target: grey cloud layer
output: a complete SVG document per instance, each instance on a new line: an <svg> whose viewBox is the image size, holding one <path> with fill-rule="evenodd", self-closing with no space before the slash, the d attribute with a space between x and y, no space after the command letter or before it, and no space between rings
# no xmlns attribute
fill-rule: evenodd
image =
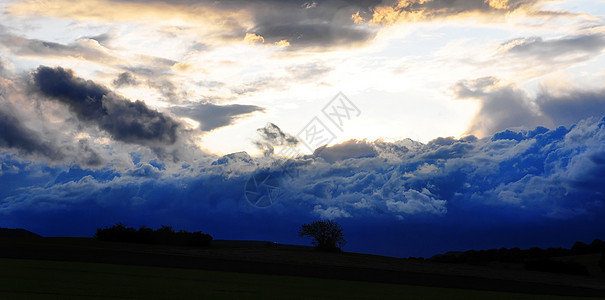
<svg viewBox="0 0 605 300"><path fill-rule="evenodd" d="M540 107L541 111L550 118L557 125L563 125L568 126L580 120L590 117L597 117L605 115L605 89L596 91L582 90L571 90L556 94L552 94L545 91L538 95L536 101Z"/></svg>
<svg viewBox="0 0 605 300"><path fill-rule="evenodd" d="M163 3L183 7L204 7L232 11L244 10L252 15L253 23L252 29L242 25L231 27L239 28L240 32L231 32L224 34L225 38L243 38L248 31L263 36L266 41L272 43L287 39L294 48L307 47L328 48L334 46L349 46L353 44L362 43L374 37L377 29L354 23L350 16L358 11L369 11L382 2L376 0L308 1L280 1L276 0L242 1L162 1L117 0L116 2ZM230 20L229 24L240 21L238 20Z"/></svg>
<svg viewBox="0 0 605 300"><path fill-rule="evenodd" d="M570 89L562 92L551 92L544 88L535 98L530 97L525 91L513 85L498 85L498 80L493 77L485 77L474 80L462 80L454 85L453 90L458 98L473 98L481 101L481 107L468 129L468 133L483 136L489 135L509 128L526 129L533 128L537 126L568 126L590 117L599 118L605 115L605 97L604 90L587 91Z"/></svg>
<svg viewBox="0 0 605 300"><path fill-rule="evenodd" d="M101 63L117 63L118 59L108 54L95 45L96 41L89 39L83 39L67 45L58 43L35 39L30 39L15 35L9 33L4 27L0 26L0 44L21 56L56 57L69 57L80 58Z"/></svg>
<svg viewBox="0 0 605 300"><path fill-rule="evenodd" d="M540 37L529 37L514 39L506 42L501 45L505 50L506 55L510 55L535 62L548 63L567 63L587 60L592 58L601 52L605 47L605 36L601 33L594 33L590 34L582 34L546 40Z"/></svg>
<svg viewBox="0 0 605 300"><path fill-rule="evenodd" d="M400 21L391 14L404 15L408 13L427 19L452 16L472 12L496 14L503 14L523 8L532 8L542 1L536 0L513 0L504 2L497 5L490 5L489 1L479 0L466 0L448 1L440 0L418 1L365 0L353 1L349 0L321 1L284 1L270 0L248 1L223 1L219 2L203 1L171 1L157 0L144 3L167 3L179 7L206 7L229 11L245 11L252 16L253 26L232 26L240 20L229 20L230 28L240 32L222 33L226 39L242 38L248 31L263 36L265 40L272 43L282 40L288 40L294 49L301 47L328 48L335 46L345 46L349 47L373 39L379 27L354 22L352 16L357 13L367 21L374 19L373 23L388 23ZM117 2L144 2L137 0L113 0ZM382 16L388 10L391 15ZM550 12L539 12L544 15Z"/></svg>

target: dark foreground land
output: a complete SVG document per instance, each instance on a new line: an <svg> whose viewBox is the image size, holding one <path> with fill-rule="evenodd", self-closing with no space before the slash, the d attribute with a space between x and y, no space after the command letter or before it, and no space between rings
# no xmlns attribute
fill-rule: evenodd
<svg viewBox="0 0 605 300"><path fill-rule="evenodd" d="M605 297L605 277L601 274L585 276L543 273L511 268L449 264L352 253L322 253L308 248L284 247L251 243L218 243L211 247L201 248L107 242L84 238L26 238L0 237L0 294L14 298L118 297L133 298L184 298L200 296L222 298L226 297L245 298L392 298L423 299L523 299L595 297Z"/></svg>

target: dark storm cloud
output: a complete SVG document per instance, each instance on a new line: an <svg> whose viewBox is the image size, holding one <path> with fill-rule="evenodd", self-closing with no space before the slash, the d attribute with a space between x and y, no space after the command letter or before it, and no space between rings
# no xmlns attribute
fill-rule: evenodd
<svg viewBox="0 0 605 300"><path fill-rule="evenodd" d="M210 103L201 103L203 104L198 104L187 107L177 107L172 109L173 113L190 118L199 122L200 124L200 130L205 131L211 131L215 129L233 124L238 119L248 114L258 111L264 112L264 108L253 105L242 105L238 104L224 105L218 105Z"/></svg>
<svg viewBox="0 0 605 300"><path fill-rule="evenodd" d="M11 112L0 109L0 148L9 148L17 150L27 154L43 156L52 160L59 160L64 158L64 154L54 145L48 141L46 141L36 132L28 128Z"/></svg>
<svg viewBox="0 0 605 300"><path fill-rule="evenodd" d="M275 146L296 146L299 142L297 138L287 133L282 131L278 126L272 123L267 123L265 127L257 129L257 132L260 137L260 139L254 141L254 144L263 152L265 156L269 156L273 155Z"/></svg>
<svg viewBox="0 0 605 300"><path fill-rule="evenodd" d="M174 144L178 138L179 123L170 117L150 108L143 102L138 100L133 102L123 98L111 92L106 88L91 81L76 77L71 70L58 67L52 68L42 66L32 73L34 89L45 97L58 101L66 105L77 117L81 121L97 125L101 129L108 133L116 140L124 142L155 147Z"/></svg>

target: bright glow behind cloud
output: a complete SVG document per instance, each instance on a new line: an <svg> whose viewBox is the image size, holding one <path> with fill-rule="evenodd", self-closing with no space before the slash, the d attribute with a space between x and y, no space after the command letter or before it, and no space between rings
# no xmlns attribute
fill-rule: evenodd
<svg viewBox="0 0 605 300"><path fill-rule="evenodd" d="M531 61L531 56L508 53L514 43L540 36L553 41L587 34L585 25L600 23L591 15L555 14L558 8L543 6L536 2L521 5L504 1L491 1L488 9L481 5L455 6L440 11L429 1L400 2L389 8L383 5L368 8L351 6L352 10L372 13L374 19L390 11L399 17L387 17L389 26L369 25L349 19L332 19L334 26L366 28L378 32L374 38L368 37L363 44L346 44L300 42L311 34L294 27L287 30L300 30L301 36L294 38L259 25L261 15L267 20L280 20L264 7L250 4L239 9L228 3L217 5L203 1L193 6L183 2L98 1L73 2L16 1L3 6L9 22L2 35L13 39L18 36L31 44L32 40L57 43L56 47L44 51L30 46L28 54L6 41L4 52L19 69L28 70L40 64L67 66L82 75L107 85L122 72L129 71L141 79L137 90L123 90L130 97L143 99L150 105L165 108L180 102L212 101L216 103L236 102L267 107L266 114L245 126L236 125L237 135L223 129L209 134L205 147L219 153L227 153L241 148L253 152L252 145L236 136L251 136L252 128L260 127L269 120L293 132L299 130L325 100L341 91L363 104L368 103L362 123L339 137L339 141L355 138L403 138L409 136L424 141L440 136L460 136L466 132L478 107L474 102L454 102L448 89L457 81L496 75L501 81L529 85L531 95L537 87L535 83L551 75L554 67L559 74L569 68L577 68L600 53L597 47L591 53L578 49L552 58L559 63ZM290 21L296 24L299 12L310 22L318 7L295 8ZM25 23L33 19L36 23L53 25L28 29ZM402 16L410 13L422 15L421 23ZM228 148L217 140L242 141ZM322 8L329 13L338 11L328 3ZM268 39L266 43L247 44L253 36L258 41ZM393 121L393 126L380 126L385 118ZM349 38L335 33L329 39ZM590 35L600 31L600 25L591 29ZM428 125L417 119L431 120ZM107 57L100 60L99 52Z"/></svg>

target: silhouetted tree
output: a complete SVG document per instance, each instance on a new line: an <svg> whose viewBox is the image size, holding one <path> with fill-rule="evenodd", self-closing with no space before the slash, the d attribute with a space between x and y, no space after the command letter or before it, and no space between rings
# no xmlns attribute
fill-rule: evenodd
<svg viewBox="0 0 605 300"><path fill-rule="evenodd" d="M326 251L334 251L338 252L346 243L342 229L336 221L330 220L322 220L320 221L315 221L309 224L303 224L298 233L300 237L309 237L313 238L312 244L319 250Z"/></svg>

